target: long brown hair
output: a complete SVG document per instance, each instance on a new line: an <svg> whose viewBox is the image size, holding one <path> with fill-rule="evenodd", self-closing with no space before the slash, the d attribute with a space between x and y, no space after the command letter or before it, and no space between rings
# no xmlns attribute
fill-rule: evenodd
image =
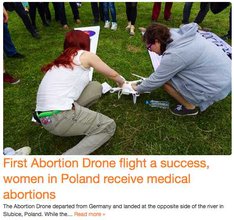
<svg viewBox="0 0 234 220"><path fill-rule="evenodd" d="M45 73L49 70L54 66L59 67L59 66L63 66L67 68L73 68L72 64L74 64L73 61L73 57L78 51L79 50L85 50L90 51L90 38L88 34L82 31L77 30L73 30L68 32L67 31L64 42L64 50L60 56L50 63L45 65L41 68L41 71Z"/></svg>

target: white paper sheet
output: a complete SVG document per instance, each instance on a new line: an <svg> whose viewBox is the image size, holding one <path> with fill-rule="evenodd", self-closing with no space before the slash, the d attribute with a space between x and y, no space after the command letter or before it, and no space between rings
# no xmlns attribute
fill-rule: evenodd
<svg viewBox="0 0 234 220"><path fill-rule="evenodd" d="M90 36L91 43L90 47L90 51L96 54L97 48L99 37L100 30L100 26L90 26L88 27L74 28L74 30L79 30L87 32ZM90 81L92 81L93 75L93 69L92 67L89 73L89 77Z"/></svg>

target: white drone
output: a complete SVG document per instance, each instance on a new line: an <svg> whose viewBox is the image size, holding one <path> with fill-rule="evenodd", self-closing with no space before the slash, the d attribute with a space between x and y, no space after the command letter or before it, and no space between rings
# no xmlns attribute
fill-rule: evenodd
<svg viewBox="0 0 234 220"><path fill-rule="evenodd" d="M121 88L119 87L112 88L109 84L105 83L103 83L103 93L110 91L110 93L118 93L118 98L119 100L122 95L132 95L133 97L133 103L136 104L137 98L140 94L132 88L131 84L134 83L138 84L145 80L145 77L140 76L136 74L131 74L139 78L139 80L131 81L126 81Z"/></svg>

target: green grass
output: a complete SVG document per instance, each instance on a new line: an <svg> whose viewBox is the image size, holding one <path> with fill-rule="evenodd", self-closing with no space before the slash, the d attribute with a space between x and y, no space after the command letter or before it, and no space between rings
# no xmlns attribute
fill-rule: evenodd
<svg viewBox="0 0 234 220"><path fill-rule="evenodd" d="M101 155L185 155L231 155L231 96L213 105L199 116L183 118L174 116L167 110L149 108L143 102L148 99L163 100L169 100L172 106L177 103L159 88L150 94L140 95L135 106L132 101L132 96L122 96L119 101L116 94L105 94L92 109L102 113L114 119L117 125L116 133L112 139L93 154ZM13 41L18 51L27 57L22 60L4 59L5 67L7 71L21 79L20 83L16 85L4 85L4 147L10 146L16 149L26 145L31 146L33 155L57 155L74 146L82 137L58 137L37 126L31 125L31 113L35 106L36 95L38 87L43 75L40 71L41 66L51 61L59 55L62 49L65 32L58 23L53 20L50 27L43 27L37 14L37 25L42 38L38 41L32 38L15 12L10 12L9 27ZM136 73L146 77L154 71L148 54L141 40L141 33L137 31L136 35L132 38L125 30L126 24L125 3L116 3L118 26L118 30L114 32L103 28L103 23L100 23L101 28L97 53L104 61L127 79L132 80L136 79L130 73ZM229 8L219 14L215 15L209 12L202 24L203 27L208 27L219 36L227 33L228 27ZM150 24L153 3L139 3L136 27L145 26ZM171 27L178 27L181 23L182 17L183 3L174 3L172 8L173 18L170 22L163 21L163 5L159 21ZM90 3L85 2L79 10L83 26L92 26L92 16ZM71 28L77 27L73 21L70 5L66 3L68 21ZM94 72L94 79L102 82L106 81L114 87L114 82L105 79L101 74ZM192 9L191 22L195 17L199 8L199 3L195 3ZM51 4L51 12L54 19L54 12Z"/></svg>

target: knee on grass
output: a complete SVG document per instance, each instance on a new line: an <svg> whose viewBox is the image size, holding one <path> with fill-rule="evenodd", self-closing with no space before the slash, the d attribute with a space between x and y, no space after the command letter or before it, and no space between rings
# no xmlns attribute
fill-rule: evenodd
<svg viewBox="0 0 234 220"><path fill-rule="evenodd" d="M115 132L116 128L116 124L114 120L112 119L111 119L108 124L107 124L105 128L105 132L109 134L111 136L113 136Z"/></svg>

